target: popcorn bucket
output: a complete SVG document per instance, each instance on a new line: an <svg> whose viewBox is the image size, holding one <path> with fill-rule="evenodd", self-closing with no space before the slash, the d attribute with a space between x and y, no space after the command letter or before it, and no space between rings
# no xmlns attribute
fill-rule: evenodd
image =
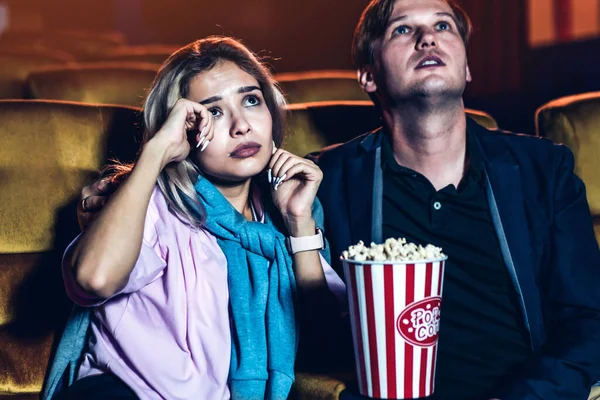
<svg viewBox="0 0 600 400"><path fill-rule="evenodd" d="M384 262L347 260L342 258L348 293L355 359L360 395L382 399L411 399L433 395L444 267L447 256L436 260L416 261L394 261Z"/></svg>

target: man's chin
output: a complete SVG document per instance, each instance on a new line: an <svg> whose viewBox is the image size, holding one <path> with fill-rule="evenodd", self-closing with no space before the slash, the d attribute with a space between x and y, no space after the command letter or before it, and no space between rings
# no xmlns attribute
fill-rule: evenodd
<svg viewBox="0 0 600 400"><path fill-rule="evenodd" d="M440 81L429 81L415 87L412 91L413 96L410 97L425 99L444 99L461 98L464 92L465 87L461 85L461 87L450 85L446 82Z"/></svg>

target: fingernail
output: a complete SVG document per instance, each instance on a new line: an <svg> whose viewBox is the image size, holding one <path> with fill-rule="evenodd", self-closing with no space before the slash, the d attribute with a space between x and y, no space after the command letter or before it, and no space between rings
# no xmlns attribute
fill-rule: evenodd
<svg viewBox="0 0 600 400"><path fill-rule="evenodd" d="M280 179L281 178L278 177L274 178L273 182L273 186L276 186L278 183Z"/></svg>
<svg viewBox="0 0 600 400"><path fill-rule="evenodd" d="M203 145L201 149L201 152L203 152L209 144L210 142L210 140L206 140Z"/></svg>
<svg viewBox="0 0 600 400"><path fill-rule="evenodd" d="M268 182L271 183L272 183L272 169L268 169Z"/></svg>
<svg viewBox="0 0 600 400"><path fill-rule="evenodd" d="M197 149L201 144L202 144L205 139L203 136L202 139L201 137L196 146Z"/></svg>
<svg viewBox="0 0 600 400"><path fill-rule="evenodd" d="M201 131L200 133L200 137L203 138L205 130L206 130L207 126L204 126Z"/></svg>
<svg viewBox="0 0 600 400"><path fill-rule="evenodd" d="M288 174L282 174L284 175L280 177L279 182L280 183L284 181L287 175Z"/></svg>
<svg viewBox="0 0 600 400"><path fill-rule="evenodd" d="M277 183L274 188L275 191L277 191L280 184L280 182L277 182Z"/></svg>

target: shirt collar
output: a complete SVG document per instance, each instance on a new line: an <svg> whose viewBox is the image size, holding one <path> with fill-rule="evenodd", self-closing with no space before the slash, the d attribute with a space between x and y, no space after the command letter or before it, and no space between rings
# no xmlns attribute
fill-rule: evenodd
<svg viewBox="0 0 600 400"><path fill-rule="evenodd" d="M469 129L467 129L466 136L466 140L468 163L468 169L464 180L468 179L472 181L478 181L484 170L483 156L479 147L476 142L474 133ZM391 137L385 129L383 131L382 154L382 166L384 170L388 169L396 173L399 173L415 177L421 174L411 169L398 164L394 156L391 141Z"/></svg>

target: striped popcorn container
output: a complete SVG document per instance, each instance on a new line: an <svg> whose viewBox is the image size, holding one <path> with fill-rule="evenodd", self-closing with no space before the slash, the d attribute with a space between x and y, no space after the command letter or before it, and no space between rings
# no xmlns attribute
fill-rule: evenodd
<svg viewBox="0 0 600 400"><path fill-rule="evenodd" d="M434 391L434 382L443 280L446 257L442 259L413 262L388 262L358 261L342 259L347 286L357 375L361 395L382 399L410 399L430 396Z"/></svg>

